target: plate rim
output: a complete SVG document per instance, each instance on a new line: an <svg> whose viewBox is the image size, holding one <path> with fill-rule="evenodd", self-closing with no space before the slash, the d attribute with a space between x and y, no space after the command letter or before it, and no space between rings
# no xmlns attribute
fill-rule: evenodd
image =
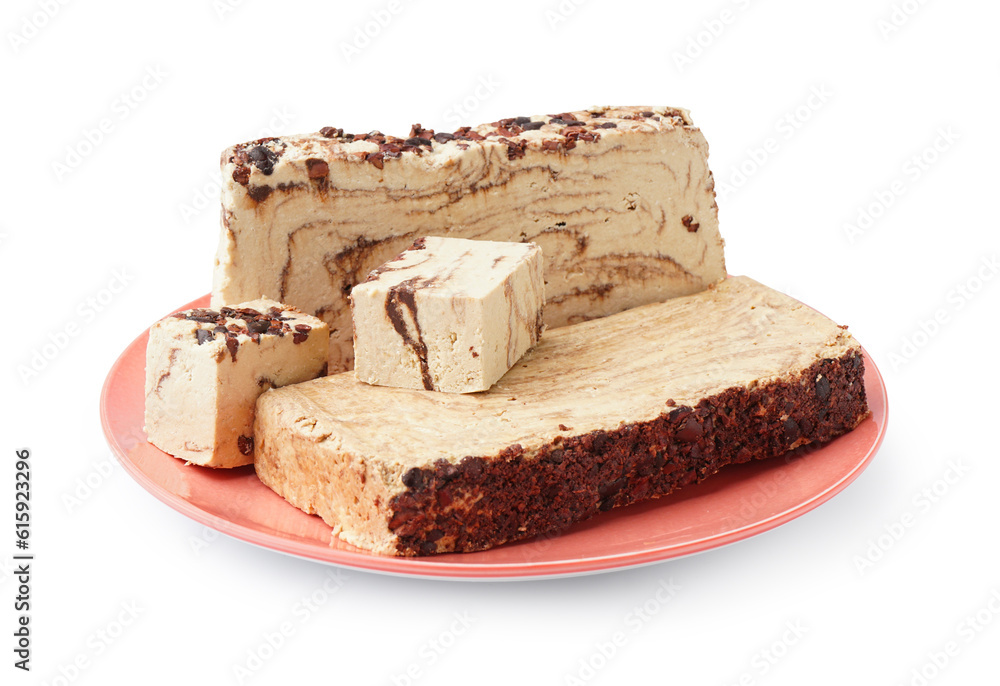
<svg viewBox="0 0 1000 686"><path fill-rule="evenodd" d="M877 432L862 458L836 481L795 506L716 535L706 536L680 544L576 559L510 563L456 563L436 561L434 557L406 557L384 556L329 547L327 556L318 554L315 547L294 541L280 539L254 528L236 523L207 511L156 482L131 461L112 428L108 401L122 367L148 338L148 327L126 347L111 366L102 386L100 397L100 417L105 438L119 463L130 477L161 502L190 519L233 538L268 550L311 561L364 571L403 577L445 580L524 580L558 578L617 571L663 562L717 549L763 534L806 514L834 497L852 483L871 464L885 436L888 424L888 395L882 374L867 351L861 346L866 372L871 372L873 383L865 383L869 407L876 406L881 410L877 418L874 411L865 421L875 421ZM168 313L205 306L208 294ZM879 403L872 403L872 394L877 390Z"/></svg>

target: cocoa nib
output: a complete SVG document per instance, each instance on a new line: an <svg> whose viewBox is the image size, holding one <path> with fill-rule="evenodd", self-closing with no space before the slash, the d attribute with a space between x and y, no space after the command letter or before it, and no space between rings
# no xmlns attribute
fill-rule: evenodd
<svg viewBox="0 0 1000 686"><path fill-rule="evenodd" d="M203 309L194 309L187 313L179 313L179 317L192 321L203 323L215 323L220 314L213 310Z"/></svg>
<svg viewBox="0 0 1000 686"><path fill-rule="evenodd" d="M320 129L319 132L321 135L327 138L338 138L344 136L344 132L342 128L336 128L327 126Z"/></svg>
<svg viewBox="0 0 1000 686"><path fill-rule="evenodd" d="M402 479L403 484L408 488L414 490L419 490L423 488L425 484L424 473L418 468L414 467L403 474Z"/></svg>
<svg viewBox="0 0 1000 686"><path fill-rule="evenodd" d="M367 154L365 159L375 167L380 170L384 168L384 153L380 152L376 153L371 153Z"/></svg>
<svg viewBox="0 0 1000 686"><path fill-rule="evenodd" d="M500 141L507 145L507 156L509 160L521 158L525 157L525 142L523 141L516 143L503 137Z"/></svg>
<svg viewBox="0 0 1000 686"><path fill-rule="evenodd" d="M702 436L703 432L702 426L694 415L689 415L683 427L677 432L676 437L679 441L686 442L693 442Z"/></svg>
<svg viewBox="0 0 1000 686"><path fill-rule="evenodd" d="M431 147L431 142L424 138L417 136L406 139L405 144L417 146L418 145L424 146Z"/></svg>
<svg viewBox="0 0 1000 686"><path fill-rule="evenodd" d="M273 173L274 165L278 158L277 154L262 145L258 145L247 152L248 158L263 174L268 175Z"/></svg>
<svg viewBox="0 0 1000 686"><path fill-rule="evenodd" d="M249 436L242 435L238 437L237 442L239 451L242 455L247 456L251 455L254 451L254 438Z"/></svg>
<svg viewBox="0 0 1000 686"><path fill-rule="evenodd" d="M307 172L310 179L316 179L325 178L329 172L329 166L327 162L321 159L315 158L306 159Z"/></svg>
<svg viewBox="0 0 1000 686"><path fill-rule="evenodd" d="M247 328L251 333L260 334L265 333L270 327L271 322L266 319L261 319L247 322Z"/></svg>
<svg viewBox="0 0 1000 686"><path fill-rule="evenodd" d="M418 123L412 125L408 137L411 138L417 137L427 139L434 137L435 133L433 129L428 129L424 128Z"/></svg>
<svg viewBox="0 0 1000 686"><path fill-rule="evenodd" d="M250 198L256 202L262 202L272 193L273 189L269 186L262 186L254 185L248 187L248 194Z"/></svg>
<svg viewBox="0 0 1000 686"><path fill-rule="evenodd" d="M700 226L700 225L697 221L696 223L691 215L685 215L681 221L683 226L690 232L697 232Z"/></svg>

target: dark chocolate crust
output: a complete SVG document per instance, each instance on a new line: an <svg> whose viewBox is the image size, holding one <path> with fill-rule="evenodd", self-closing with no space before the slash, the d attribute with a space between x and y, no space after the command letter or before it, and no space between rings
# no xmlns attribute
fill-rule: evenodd
<svg viewBox="0 0 1000 686"><path fill-rule="evenodd" d="M666 495L681 487L702 481L726 465L779 456L802 445L827 441L856 427L869 413L864 386L864 363L860 351L854 350L839 358L819 360L793 379L772 382L751 388L732 388L701 401L696 407L676 406L652 421L624 425L613 431L597 431L552 442L528 458L519 444L494 457L467 456L458 465L441 460L432 468L413 468L402 477L407 490L392 498L390 530L398 536L397 554L409 556L448 552L470 552L561 529L612 508Z"/></svg>

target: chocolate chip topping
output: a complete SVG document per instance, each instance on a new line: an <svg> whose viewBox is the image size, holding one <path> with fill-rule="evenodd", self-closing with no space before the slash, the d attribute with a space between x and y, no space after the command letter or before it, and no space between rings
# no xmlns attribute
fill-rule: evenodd
<svg viewBox="0 0 1000 686"><path fill-rule="evenodd" d="M199 346L213 340L218 334L225 338L226 348L235 362L239 345L238 335L244 334L259 345L262 336L267 335L282 337L291 332L294 343L300 343L307 339L312 327L306 324L296 324L293 329L287 322L289 318L283 315L285 311L275 307L270 307L266 314L252 308L242 308L222 307L219 311L203 308L199 308L173 314L175 318L182 319L200 324L215 324L212 328L197 328L194 333ZM221 361L221 357L216 360Z"/></svg>
<svg viewBox="0 0 1000 686"><path fill-rule="evenodd" d="M649 118L658 121L662 118L650 110L638 112L629 108L612 115L605 107L589 110L582 120L572 112L549 114L544 121L533 121L531 117L520 116L501 119L491 124L492 130L481 128L477 131L470 126L460 127L452 133L424 129L419 123L412 125L408 137L404 138L388 135L376 130L360 134L345 133L343 129L328 126L319 129L319 135L348 144L355 141L369 141L379 146L378 151L355 154L382 171L387 160L397 159L407 154L421 155L432 149L432 141L442 144L455 140L459 150L469 150L469 143L497 139L507 146L507 159L514 160L523 157L529 142L517 138L526 131L537 131L546 126L559 127L558 136L550 140L532 140L531 145L538 146L544 151L563 152L572 150L581 142L597 142L600 138L599 130L617 128L617 121L595 122L597 118L611 117L616 120L644 121ZM287 144L277 138L262 138L236 147L230 159L236 166L232 173L234 181L246 187L248 196L257 203L264 202L274 190L282 191L305 184L286 184L273 187L266 185L250 185L251 166L255 166L265 175L271 175L278 159L284 154ZM329 161L319 158L305 160L309 178L317 183L321 192L328 188ZM676 124L690 124L679 110L665 109L664 114ZM694 231L698 228L695 222L688 230Z"/></svg>
<svg viewBox="0 0 1000 686"><path fill-rule="evenodd" d="M321 159L311 158L306 160L307 171L309 179L318 179L325 178L329 172L329 166L327 162Z"/></svg>
<svg viewBox="0 0 1000 686"><path fill-rule="evenodd" d="M263 174L268 175L273 173L274 165L278 158L276 153L262 145L258 145L246 152L249 159Z"/></svg>
<svg viewBox="0 0 1000 686"><path fill-rule="evenodd" d="M270 320L264 319L259 319L257 320L249 321L246 326L250 332L260 334L267 332L271 324Z"/></svg>

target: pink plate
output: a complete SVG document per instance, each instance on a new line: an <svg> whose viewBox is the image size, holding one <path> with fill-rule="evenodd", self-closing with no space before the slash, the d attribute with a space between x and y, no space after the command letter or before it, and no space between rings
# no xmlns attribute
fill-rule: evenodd
<svg viewBox="0 0 1000 686"><path fill-rule="evenodd" d="M708 480L664 498L606 512L557 534L509 544L483 552L414 558L397 558L375 555L335 539L331 547L331 530L321 519L296 509L259 482L251 466L230 470L217 470L187 465L150 445L143 430L144 368L148 329L126 349L109 372L101 397L102 422L107 439L126 471L144 488L171 507L198 522L243 541L288 554L358 569L410 576L475 579L506 579L554 576L608 571L665 560L712 549L768 531L817 507L848 486L870 464L886 432L887 398L883 381L872 359L865 353L866 387L872 415L853 431L821 447L796 451L786 458L729 466ZM207 295L180 309L207 306Z"/></svg>

